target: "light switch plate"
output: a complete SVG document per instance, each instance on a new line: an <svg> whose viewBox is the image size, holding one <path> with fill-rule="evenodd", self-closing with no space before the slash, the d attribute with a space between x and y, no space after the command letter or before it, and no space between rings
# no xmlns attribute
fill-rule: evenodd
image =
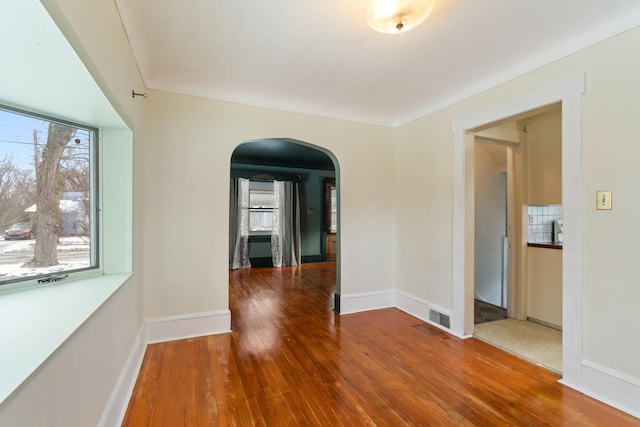
<svg viewBox="0 0 640 427"><path fill-rule="evenodd" d="M596 210L612 210L612 190L605 190L603 191L596 191Z"/></svg>

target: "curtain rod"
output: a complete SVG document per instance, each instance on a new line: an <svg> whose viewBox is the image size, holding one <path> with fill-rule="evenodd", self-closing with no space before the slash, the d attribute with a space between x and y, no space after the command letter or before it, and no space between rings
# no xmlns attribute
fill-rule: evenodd
<svg viewBox="0 0 640 427"><path fill-rule="evenodd" d="M249 180L261 182L283 181L302 182L302 176L298 174L299 175L287 174L280 174L280 177L274 177L273 175L265 174L257 174L248 178Z"/></svg>

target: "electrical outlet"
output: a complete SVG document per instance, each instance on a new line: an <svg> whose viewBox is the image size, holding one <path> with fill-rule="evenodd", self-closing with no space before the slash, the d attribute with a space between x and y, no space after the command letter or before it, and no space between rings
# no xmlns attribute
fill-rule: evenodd
<svg viewBox="0 0 640 427"><path fill-rule="evenodd" d="M534 215L528 215L528 217L529 225L533 225L534 223Z"/></svg>
<svg viewBox="0 0 640 427"><path fill-rule="evenodd" d="M612 210L612 190L605 190L603 191L596 191L596 210Z"/></svg>

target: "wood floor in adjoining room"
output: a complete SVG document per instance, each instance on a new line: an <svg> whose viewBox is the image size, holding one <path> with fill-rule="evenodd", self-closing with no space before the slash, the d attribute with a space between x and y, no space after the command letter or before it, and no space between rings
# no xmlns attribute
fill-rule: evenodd
<svg viewBox="0 0 640 427"><path fill-rule="evenodd" d="M640 425L639 420L558 384L559 376L473 338L462 340L396 309L386 309L341 316L332 313L336 264L326 263L276 269L249 269L230 272L230 301L233 333L149 345L122 426L417 426L550 425L611 426Z"/></svg>

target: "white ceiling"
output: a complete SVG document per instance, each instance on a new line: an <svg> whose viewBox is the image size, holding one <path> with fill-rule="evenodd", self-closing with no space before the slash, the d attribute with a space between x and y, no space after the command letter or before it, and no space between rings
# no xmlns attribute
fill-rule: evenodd
<svg viewBox="0 0 640 427"><path fill-rule="evenodd" d="M370 0L281 0L259 1L225 0L116 0L146 85L150 88L328 117L393 126L401 124L484 90L640 24L640 0L436 0L431 16L414 30L398 35L377 34L367 26L365 15Z"/></svg>

